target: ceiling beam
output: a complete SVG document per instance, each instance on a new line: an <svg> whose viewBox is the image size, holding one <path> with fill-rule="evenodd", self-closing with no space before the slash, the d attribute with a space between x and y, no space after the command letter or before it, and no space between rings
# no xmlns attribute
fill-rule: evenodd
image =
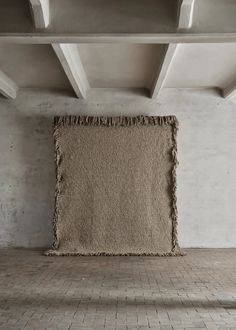
<svg viewBox="0 0 236 330"><path fill-rule="evenodd" d="M229 98L234 97L232 96L236 95L236 79L234 80L227 86L222 90L222 93L223 97L228 99Z"/></svg>
<svg viewBox="0 0 236 330"><path fill-rule="evenodd" d="M153 44L186 43L229 43L236 42L236 32L230 33L184 33L148 34L85 34L50 34L45 32L43 33L0 33L0 42L8 43L27 44L42 44L63 43L67 44L78 43L127 43L131 44L134 43Z"/></svg>
<svg viewBox="0 0 236 330"><path fill-rule="evenodd" d="M169 71L170 67L171 64L176 53L176 52L178 45L176 44L170 44L166 46L165 52L163 56L161 65L160 66L156 77L154 83L150 92L150 97L152 98L156 98L158 95L163 86L165 80Z"/></svg>
<svg viewBox="0 0 236 330"><path fill-rule="evenodd" d="M7 98L11 99L15 99L17 94L18 87L17 86L6 74L1 71L0 72L0 93Z"/></svg>
<svg viewBox="0 0 236 330"><path fill-rule="evenodd" d="M34 21L35 27L39 29L44 29L48 27L49 25L50 17L49 4L49 0L28 0L30 1L31 9Z"/></svg>
<svg viewBox="0 0 236 330"><path fill-rule="evenodd" d="M76 45L70 44L52 44L54 50L72 86L77 97L85 99L86 98L86 94L89 88L90 88L84 69L80 58L78 49Z"/></svg>
<svg viewBox="0 0 236 330"><path fill-rule="evenodd" d="M192 26L193 18L194 4L195 0L180 0L179 7L179 15L178 28L181 29L187 29L191 27Z"/></svg>

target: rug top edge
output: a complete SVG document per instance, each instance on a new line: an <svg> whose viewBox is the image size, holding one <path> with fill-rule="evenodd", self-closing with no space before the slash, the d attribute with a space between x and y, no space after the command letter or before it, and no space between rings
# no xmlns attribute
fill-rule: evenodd
<svg viewBox="0 0 236 330"><path fill-rule="evenodd" d="M95 126L126 126L149 125L178 125L178 121L176 116L172 115L164 116L147 116L143 115L135 116L94 116L67 115L63 116L54 116L54 126L74 125Z"/></svg>

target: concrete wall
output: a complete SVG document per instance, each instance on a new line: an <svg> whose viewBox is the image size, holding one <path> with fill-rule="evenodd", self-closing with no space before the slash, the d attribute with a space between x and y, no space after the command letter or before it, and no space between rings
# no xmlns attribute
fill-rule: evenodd
<svg viewBox="0 0 236 330"><path fill-rule="evenodd" d="M0 99L0 246L20 246L29 247L48 246L52 241L52 228L51 221L53 214L54 192L54 154L52 134L52 115L78 114L103 115L136 115L140 114L155 115L175 114L179 118L180 127L178 138L179 153L178 184L179 232L180 245L184 247L236 247L236 205L235 201L236 191L236 123L235 103L231 101L225 101L213 90L186 91L182 90L165 89L157 100L151 100L143 95L136 95L123 91L114 91L94 90L90 92L87 102L78 100L68 95L26 90L19 93L16 101Z"/></svg>

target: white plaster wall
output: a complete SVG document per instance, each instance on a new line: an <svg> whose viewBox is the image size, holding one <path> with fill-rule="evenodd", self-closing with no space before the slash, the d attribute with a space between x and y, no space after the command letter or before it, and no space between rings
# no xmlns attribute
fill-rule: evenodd
<svg viewBox="0 0 236 330"><path fill-rule="evenodd" d="M54 193L54 163L52 131L52 119L53 115L78 114L103 115L161 115L174 114L179 118L180 127L178 138L179 153L178 184L179 238L181 247L236 247L236 126L236 108L235 101L226 101L219 96L216 90L203 90L193 91L165 89L157 100L151 100L142 95L114 90L94 90L90 92L87 101L81 101L67 95L38 91L21 91L15 101L0 99L0 246L40 247L47 246L52 242L52 228L51 221L53 213Z"/></svg>

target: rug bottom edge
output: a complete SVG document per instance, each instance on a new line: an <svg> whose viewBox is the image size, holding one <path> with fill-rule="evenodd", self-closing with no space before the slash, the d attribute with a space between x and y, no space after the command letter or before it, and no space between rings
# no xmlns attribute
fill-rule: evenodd
<svg viewBox="0 0 236 330"><path fill-rule="evenodd" d="M157 256L161 257L176 256L184 256L187 254L186 253L180 250L173 251L169 252L157 253L111 253L102 252L92 253L69 252L63 252L56 250L51 250L53 249L46 251L43 254L46 256Z"/></svg>

